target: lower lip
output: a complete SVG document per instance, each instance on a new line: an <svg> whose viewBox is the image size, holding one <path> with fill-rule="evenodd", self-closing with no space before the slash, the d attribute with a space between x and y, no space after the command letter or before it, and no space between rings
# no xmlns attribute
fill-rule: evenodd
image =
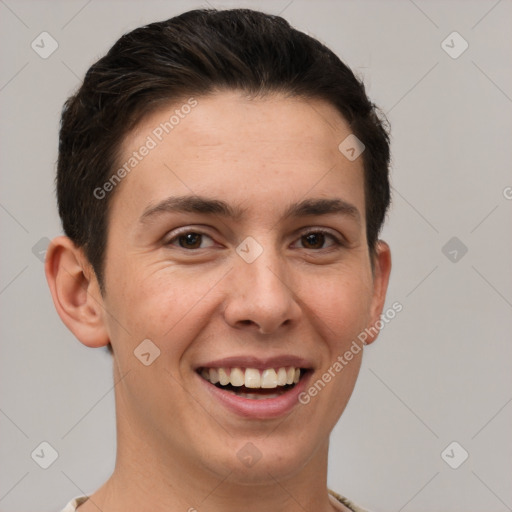
<svg viewBox="0 0 512 512"><path fill-rule="evenodd" d="M310 377L310 372L308 371L293 388L279 396L273 398L251 399L242 397L217 387L198 375L198 377L207 390L212 396L229 410L240 416L256 419L263 419L276 418L284 415L288 413L296 406L300 404L298 397L305 388Z"/></svg>

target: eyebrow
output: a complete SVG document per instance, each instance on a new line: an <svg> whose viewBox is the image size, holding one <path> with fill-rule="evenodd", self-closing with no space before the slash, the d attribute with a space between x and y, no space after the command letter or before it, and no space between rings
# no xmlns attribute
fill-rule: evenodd
<svg viewBox="0 0 512 512"><path fill-rule="evenodd" d="M232 206L222 200L194 195L187 195L183 196L171 196L154 205L146 208L139 220L144 223L165 213L179 213L183 212L203 214L216 215L236 221L241 220L247 210L238 206ZM360 223L361 214L355 206L339 198L314 198L305 200L289 205L281 219L315 216L331 214L340 214L352 218Z"/></svg>

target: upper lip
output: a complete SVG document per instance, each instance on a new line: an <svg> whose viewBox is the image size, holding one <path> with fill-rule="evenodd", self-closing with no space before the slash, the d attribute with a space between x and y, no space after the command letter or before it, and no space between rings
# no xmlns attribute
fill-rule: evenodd
<svg viewBox="0 0 512 512"><path fill-rule="evenodd" d="M311 362L303 358L290 355L280 355L282 356L277 356L265 358L252 356L232 356L203 363L197 366L196 370L200 368L233 368L237 367L242 368L251 368L263 370L270 368L291 367L309 369L314 368Z"/></svg>

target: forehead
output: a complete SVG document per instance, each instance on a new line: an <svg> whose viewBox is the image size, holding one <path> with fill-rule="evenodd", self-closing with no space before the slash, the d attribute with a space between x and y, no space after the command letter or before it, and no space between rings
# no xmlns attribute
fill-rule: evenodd
<svg viewBox="0 0 512 512"><path fill-rule="evenodd" d="M296 143L294 150L286 155L291 159L300 158L304 152L314 149L325 154L326 149L331 154L338 152L339 136L350 133L349 125L334 107L323 100L299 97L290 97L275 93L270 93L264 96L252 97L237 91L225 91L201 97L188 97L161 108L144 118L125 138L122 145L122 152L138 146L149 134L159 146L187 141L183 150L199 147L214 149L221 146L223 150L251 151L254 140L267 145L266 149L279 151L281 142L289 149ZM250 135L250 141L245 138Z"/></svg>
<svg viewBox="0 0 512 512"><path fill-rule="evenodd" d="M132 159L135 153L139 153L138 160L116 192L115 202L123 198L142 213L150 205L172 195L196 194L213 197L230 197L236 204L249 203L252 196L276 208L286 195L304 199L309 193L326 197L337 190L343 192L361 207L364 203L362 157L351 162L340 153L338 146L350 133L349 125L332 105L320 100L287 97L276 94L251 99L235 90L204 97L186 98L147 116L125 139L121 148L120 166ZM141 151L145 146L150 147L149 151Z"/></svg>

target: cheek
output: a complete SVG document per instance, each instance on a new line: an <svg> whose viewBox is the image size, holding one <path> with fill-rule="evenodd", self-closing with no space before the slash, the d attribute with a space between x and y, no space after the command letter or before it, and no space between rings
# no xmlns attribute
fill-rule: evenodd
<svg viewBox="0 0 512 512"><path fill-rule="evenodd" d="M134 267L124 272L124 277L114 271L111 275L115 293L111 297L108 305L112 312L110 323L113 336L119 336L124 339L129 338L128 345L133 349L144 339L150 339L162 350L177 352L183 351L190 336L189 332L191 327L199 317L207 318L206 309L211 300L212 290L219 279L215 276L202 274L201 278L181 269L147 267L144 273Z"/></svg>
<svg viewBox="0 0 512 512"><path fill-rule="evenodd" d="M343 346L366 327L370 318L371 304L371 283L365 273L358 273L355 269L351 272L345 272L335 275L330 275L324 279L310 280L304 287L304 302L313 314L312 316L317 319L317 328L321 330L325 339L332 340L332 343L338 346Z"/></svg>

